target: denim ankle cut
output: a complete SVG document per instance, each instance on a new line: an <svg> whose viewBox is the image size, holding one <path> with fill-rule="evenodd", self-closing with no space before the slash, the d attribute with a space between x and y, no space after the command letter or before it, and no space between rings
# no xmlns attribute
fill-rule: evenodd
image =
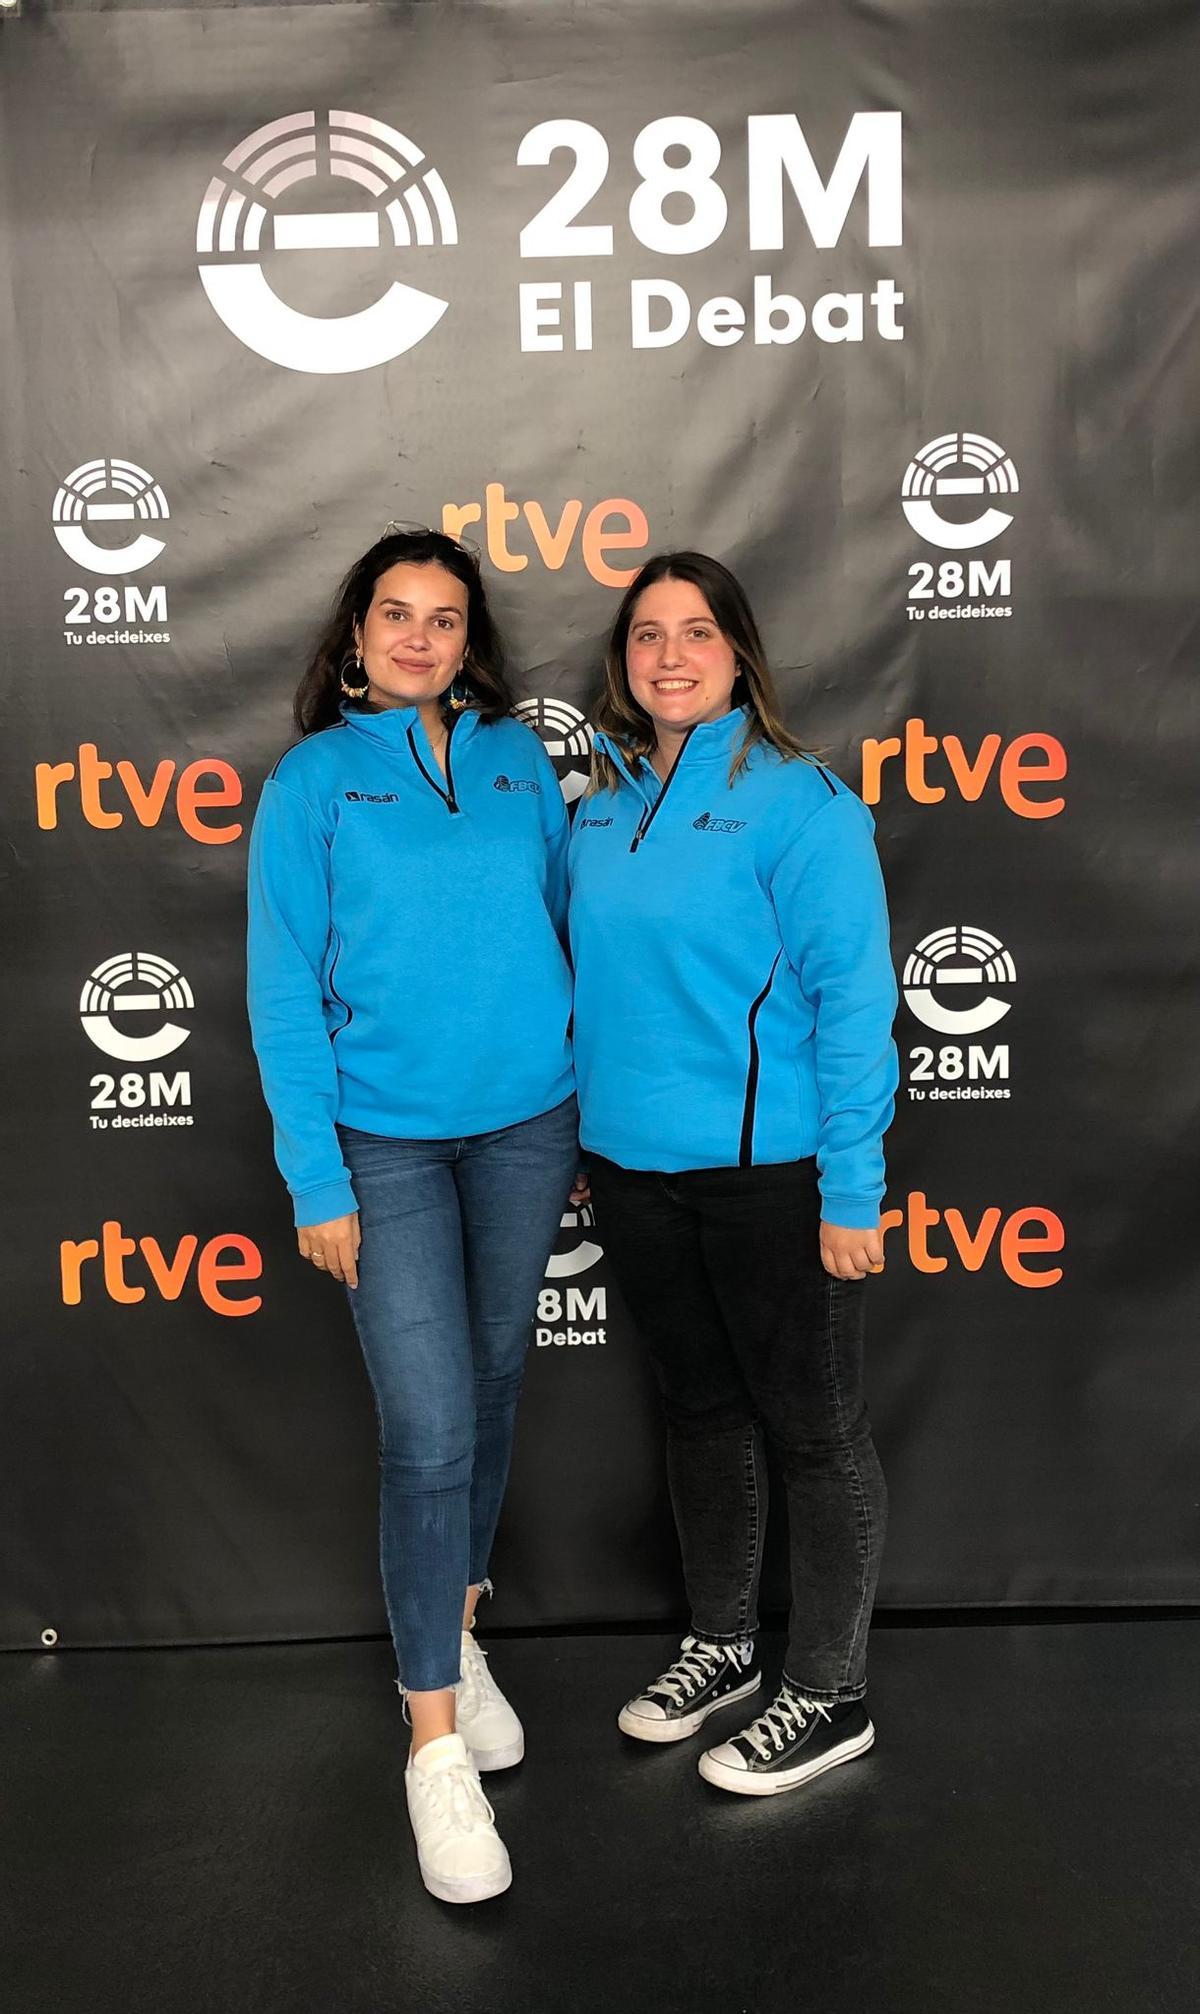
<svg viewBox="0 0 1200 2014"><path fill-rule="evenodd" d="M380 1559L384 1594L402 1687L414 1691L440 1690L460 1678L460 1637L465 1589L484 1581L509 1468L517 1404L536 1299L578 1162L576 1105L573 1097L545 1114L494 1132L443 1141L399 1139L338 1128L358 1204L362 1236L358 1287L347 1291L378 1411L380 1460Z"/></svg>
<svg viewBox="0 0 1200 2014"><path fill-rule="evenodd" d="M630 1171L589 1155L598 1234L648 1352L661 1392L667 1430L668 1476L695 1636L727 1643L754 1634L767 1504L766 1441L778 1457L788 1497L792 1602L785 1677L794 1690L823 1705L861 1698L865 1690L867 1638L886 1526L887 1497L862 1394L866 1282L836 1280L824 1272L819 1251L820 1201L814 1160L663 1173Z"/></svg>

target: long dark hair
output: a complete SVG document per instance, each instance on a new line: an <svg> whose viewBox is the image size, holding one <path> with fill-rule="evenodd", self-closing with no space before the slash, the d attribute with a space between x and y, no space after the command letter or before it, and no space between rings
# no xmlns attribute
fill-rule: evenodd
<svg viewBox="0 0 1200 2014"><path fill-rule="evenodd" d="M761 742L773 746L785 760L804 756L807 752L785 725L760 634L746 594L734 574L719 561L693 550L656 554L646 562L628 588L619 607L606 647L604 691L595 713L595 724L611 736L635 771L653 753L656 737L652 719L633 697L628 680L626 645L636 603L645 589L667 578L692 583L703 595L720 630L736 655L738 672L731 699L748 710L748 724L736 747L729 772L731 784L744 767L753 747ZM598 750L593 753L593 790L616 787L617 778L610 758Z"/></svg>
<svg viewBox="0 0 1200 2014"><path fill-rule="evenodd" d="M488 724L510 712L513 699L507 681L503 646L488 606L477 556L467 547L439 530L425 529L388 531L350 569L336 592L327 621L294 698L294 718L303 736L336 723L345 700L340 686L343 667L355 657L355 627L363 626L379 577L397 564L440 565L462 583L467 591L467 644L462 675L467 687L468 702Z"/></svg>

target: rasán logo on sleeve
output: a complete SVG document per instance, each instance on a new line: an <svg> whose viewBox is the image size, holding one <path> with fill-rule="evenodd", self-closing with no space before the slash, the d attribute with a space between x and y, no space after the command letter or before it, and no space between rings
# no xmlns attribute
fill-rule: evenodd
<svg viewBox="0 0 1200 2014"><path fill-rule="evenodd" d="M382 365L414 347L438 324L449 304L438 295L409 286L393 276L400 255L458 242L455 211L444 181L415 143L391 126L353 111L294 113L261 126L231 150L206 189L197 225L200 279L217 314L236 337L257 354L288 369L317 374L346 374ZM323 251L345 263L351 255L370 256L387 283L368 306L334 316L311 314L283 299L275 282L286 283L287 254ZM347 206L348 182L366 195L357 208Z"/></svg>

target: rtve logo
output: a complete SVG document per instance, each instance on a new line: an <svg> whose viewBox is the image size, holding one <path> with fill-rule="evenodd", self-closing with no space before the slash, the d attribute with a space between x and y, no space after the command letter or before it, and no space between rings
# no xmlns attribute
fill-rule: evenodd
<svg viewBox="0 0 1200 2014"><path fill-rule="evenodd" d="M319 374L348 374L383 364L416 346L443 318L448 302L390 277L399 253L458 242L455 211L443 180L412 140L380 121L348 110L289 114L260 127L233 148L208 186L199 214L196 244L201 282L217 314L238 339L266 360L297 371ZM361 264L358 254L369 253L389 284L369 306L334 317L309 314L283 300L272 282L286 270L286 254L307 251L332 253L347 267ZM366 206L347 208L348 183L366 192ZM301 187L309 207L300 210L291 192Z"/></svg>
<svg viewBox="0 0 1200 2014"><path fill-rule="evenodd" d="M244 828L240 822L217 824L208 822L219 808L242 803L242 785L238 774L229 764L214 758L192 761L176 777L176 763L169 757L159 761L148 784L134 763L122 759L114 763L101 758L96 744L84 743L78 749L76 761L35 765L35 792L38 827L54 831L59 824L59 795L66 785L76 786L82 816L92 826L100 830L120 828L128 809L142 827L157 828L170 801L174 814L186 835L202 845L223 845L239 839ZM109 785L106 802L100 786Z"/></svg>
<svg viewBox="0 0 1200 2014"><path fill-rule="evenodd" d="M1052 1211L1039 1207L1018 1209L1006 1216L1000 1206L985 1207L973 1229L961 1211L950 1206L941 1211L929 1205L925 1191L910 1192L903 1207L884 1211L880 1222L885 1241L890 1231L905 1229L908 1255L913 1266L925 1275L947 1272L953 1258L966 1272L979 1272L993 1251L997 1251L1000 1267L1013 1283L1025 1289L1047 1289L1063 1279L1062 1266L1031 1263L1063 1252L1066 1240L1062 1220ZM941 1253L931 1249L929 1233L943 1222L948 1238Z"/></svg>
<svg viewBox="0 0 1200 2014"><path fill-rule="evenodd" d="M126 1262L139 1254L152 1289L165 1301L178 1301L192 1273L199 1296L214 1314L236 1319L254 1314L263 1306L261 1294L235 1297L225 1290L230 1283L260 1280L263 1269L260 1251L251 1240L238 1234L220 1234L209 1239L201 1249L195 1234L181 1236L171 1257L153 1236L126 1237L119 1220L105 1221L100 1239L65 1240L60 1243L61 1298L68 1307L82 1304L85 1283L94 1289L101 1285L110 1299L126 1306L144 1301L148 1287L126 1277ZM85 1282L84 1269L99 1261L99 1279L90 1271Z"/></svg>
<svg viewBox="0 0 1200 2014"><path fill-rule="evenodd" d="M926 733L925 719L916 716L905 722L903 736L863 740L861 794L868 806L880 803L884 765L900 756L904 790L914 802L927 805L942 802L952 788L964 802L977 803L994 775L1004 804L1015 815L1033 821L1058 816L1065 807L1065 796L1040 794L1067 776L1067 751L1055 737L1040 733L1023 734L1004 745L999 733L984 734L975 753L970 753L956 733L940 738ZM939 752L945 761L933 773L946 781L931 780L928 764Z"/></svg>
<svg viewBox="0 0 1200 2014"><path fill-rule="evenodd" d="M557 524L552 527L540 502L530 501L520 505L509 500L502 482L486 483L483 502L445 503L442 514L442 529L448 536L460 539L465 528L482 520L489 560L500 572L520 572L529 566L529 554L509 549L506 528L525 518L538 556L549 571L561 570L572 548L583 514L583 500L570 498L563 504ZM646 514L632 500L612 497L593 504L582 524L580 551L586 569L599 584L623 589L632 582L639 567L623 568L613 565L606 556L609 551L646 551L650 534Z"/></svg>
<svg viewBox="0 0 1200 2014"><path fill-rule="evenodd" d="M58 544L75 563L89 571L107 576L123 576L143 569L165 550L165 542L144 531L129 539L128 528L142 523L167 521L170 513L163 491L148 471L125 459L105 458L84 463L69 474L55 494L51 518ZM109 545L95 541L85 527L124 527L124 541Z"/></svg>
<svg viewBox="0 0 1200 2014"><path fill-rule="evenodd" d="M969 550L987 544L999 536L1012 523L1012 515L992 506L980 510L980 501L992 496L1016 494L1020 486L1011 460L998 444L979 434L960 432L938 437L920 449L907 468L902 485L902 507L910 526L927 542L947 550ZM937 507L951 500L951 514Z"/></svg>
<svg viewBox="0 0 1200 2014"><path fill-rule="evenodd" d="M121 953L99 965L84 984L80 1001L82 1027L92 1043L110 1058L135 1063L160 1060L180 1049L192 1031L169 1016L194 1010L195 1001L188 980L169 961L145 952ZM139 1021L146 1032L133 1033Z"/></svg>

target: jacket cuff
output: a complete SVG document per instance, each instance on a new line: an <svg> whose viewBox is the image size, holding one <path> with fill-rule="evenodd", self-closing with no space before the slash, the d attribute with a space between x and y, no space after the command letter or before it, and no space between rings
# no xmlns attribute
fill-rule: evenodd
<svg viewBox="0 0 1200 2014"><path fill-rule="evenodd" d="M878 1229L882 1208L880 1201L872 1197L832 1194L821 1193L821 1217L825 1222L849 1229L870 1230Z"/></svg>
<svg viewBox="0 0 1200 2014"><path fill-rule="evenodd" d="M297 1228L307 1227L353 1213L357 1210L357 1201L348 1175L343 1174L340 1179L297 1193L293 1193L294 1220Z"/></svg>

